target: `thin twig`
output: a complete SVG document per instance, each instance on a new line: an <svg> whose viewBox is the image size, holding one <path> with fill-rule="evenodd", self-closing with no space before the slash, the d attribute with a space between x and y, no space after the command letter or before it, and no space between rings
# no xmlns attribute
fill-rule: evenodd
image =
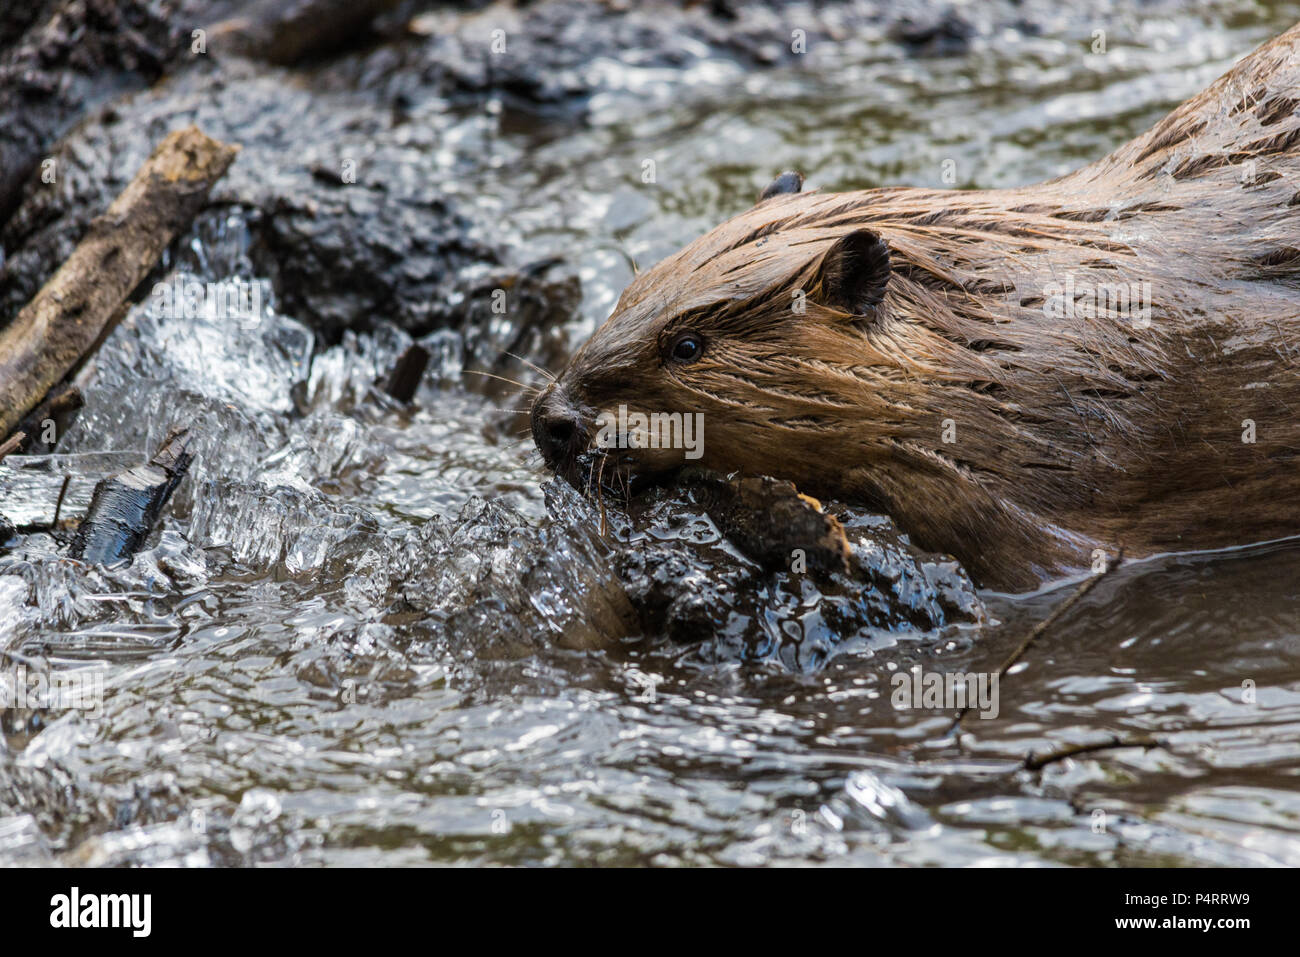
<svg viewBox="0 0 1300 957"><path fill-rule="evenodd" d="M1081 584L1072 595L1059 605L1043 620L1036 625L1000 667L997 672L999 682L1006 676L1008 672L1043 635L1053 625L1104 579L1117 569L1123 561L1124 551L1122 546L1113 561L1109 562L1103 570L1095 574ZM968 705L958 712L948 730L949 735L958 728L972 708Z"/></svg>
<svg viewBox="0 0 1300 957"><path fill-rule="evenodd" d="M1153 736L1147 735L1124 737L1115 734L1109 740L1091 743L1071 745L1036 756L1031 753L1027 755L1023 763L1024 770L1037 771L1049 764L1082 754L1091 753L1112 749L1140 747L1146 750L1164 746L1163 742Z"/></svg>
<svg viewBox="0 0 1300 957"><path fill-rule="evenodd" d="M999 669L999 677L1005 676L1008 670L1016 664L1036 641L1058 620L1104 579L1120 567L1123 560L1123 551L1121 547L1114 561L1108 563L1105 569L1083 582L1069 598L1063 602L1045 619L1036 626Z"/></svg>
<svg viewBox="0 0 1300 957"><path fill-rule="evenodd" d="M61 513L61 509L64 502L67 490L69 486L71 477L70 473L65 473L59 494L56 503L55 513L51 525L52 528L57 528Z"/></svg>

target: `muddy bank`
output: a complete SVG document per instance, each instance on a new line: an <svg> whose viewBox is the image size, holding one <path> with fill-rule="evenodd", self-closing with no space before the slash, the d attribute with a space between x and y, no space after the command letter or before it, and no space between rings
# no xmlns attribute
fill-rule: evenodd
<svg viewBox="0 0 1300 957"><path fill-rule="evenodd" d="M327 338L337 338L345 328L368 329L381 318L415 329L430 326L433 310L454 290L458 271L470 265L497 263L498 254L441 188L434 132L396 129L388 114L338 97L320 96L245 61L224 66L209 61L131 99L108 106L66 138L52 155L62 172L58 183L31 191L0 234L7 255L0 283L0 301L7 312L26 301L45 279L49 264L61 262L96 216L163 135L180 124L195 122L215 137L242 145L242 156L210 199L210 211L197 229L219 230L236 206L246 227L239 261L209 264L219 274L270 277L283 307L309 322ZM342 179L355 167L355 183Z"/></svg>

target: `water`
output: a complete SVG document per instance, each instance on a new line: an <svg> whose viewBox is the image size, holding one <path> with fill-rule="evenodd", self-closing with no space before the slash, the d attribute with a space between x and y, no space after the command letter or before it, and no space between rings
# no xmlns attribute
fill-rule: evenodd
<svg viewBox="0 0 1300 957"><path fill-rule="evenodd" d="M102 350L83 414L54 455L0 465L0 509L19 525L48 521L66 474L65 516L81 514L96 479L140 461L178 419L195 430L197 458L151 548L126 569L88 569L64 559L57 539L36 531L0 558L0 646L32 673L76 674L103 687L99 710L9 709L0 723L0 862L87 864L1037 864L1300 865L1299 542L1129 564L1100 584L1002 679L999 715L952 726L952 712L895 709L891 677L910 670L989 672L1070 589L1017 598L985 594L980 615L930 628L866 629L811 658L758 652L749 640L680 644L629 626L617 565L592 510L543 475L513 409L524 402L511 388L463 373L483 342L440 331L424 337L437 359L413 409L384 400L371 387L411 338L393 325L330 346L271 300L252 322L211 315L172 320L139 306ZM409 144L418 164L456 172L446 189L532 258L561 255L583 285L567 341L576 342L607 314L636 262L651 263L741 207L781 168L801 168L812 186L940 185L949 159L961 185L1008 186L1053 176L1107 152L1300 16L1296 6L1222 3L1191 11L1114 6L1103 16L1052 15L1041 33L982 32L966 53L916 59L880 33L812 49L805 63L756 72L710 57L679 70L587 65L604 75L584 121L566 113L544 120L493 99L477 107L430 101L412 108L440 133ZM237 211L175 264L203 282L249 271ZM1025 755L1117 736L1154 737L1159 747L1104 750L1027 772ZM672 510L651 537L717 543L707 519ZM1108 55L1088 53L1097 23L1107 26ZM645 159L655 160L656 184L641 182Z"/></svg>

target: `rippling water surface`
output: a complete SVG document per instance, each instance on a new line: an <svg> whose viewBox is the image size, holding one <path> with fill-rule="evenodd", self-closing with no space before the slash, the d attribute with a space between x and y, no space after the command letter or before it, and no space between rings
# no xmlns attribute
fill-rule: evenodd
<svg viewBox="0 0 1300 957"><path fill-rule="evenodd" d="M392 329L327 346L272 306L255 322L162 318L139 306L103 349L85 411L53 457L7 460L0 507L17 524L46 521L68 473L67 513L85 508L95 478L137 463L178 419L194 427L199 453L151 548L126 569L92 570L67 560L49 534L31 533L0 559L0 647L26 668L96 675L104 690L100 711L8 710L0 746L0 861L90 864L764 864L771 863L1300 865L1300 542L1129 564L1102 582L1002 680L1000 714L952 729L951 712L895 710L889 677L901 670L990 671L1068 592L986 597L988 624L851 642L815 670L702 653L656 636L604 641L600 609L611 586L589 510L547 480L500 401L463 374L457 337L433 334L438 366L411 410L375 398L368 388L408 340ZM799 66L752 71L711 59L680 72L619 67L581 118L540 119L502 104L427 107L450 190L500 225L499 241L563 257L584 287L575 339L608 314L635 261L649 264L746 205L776 170L799 167L813 186L942 185L946 160L962 186L1014 186L1059 174L1113 149L1300 15L1295 5L1216 4L1199 11L1112 4L1095 17L1062 12L1038 35L1004 29L951 56L915 57L881 35L816 46ZM234 213L177 263L205 281L240 256L241 221ZM1158 744L1100 751L1025 771L1024 756L1121 735ZM1108 53L1089 53L1093 30L1106 28ZM644 160L655 160L657 184L642 183Z"/></svg>

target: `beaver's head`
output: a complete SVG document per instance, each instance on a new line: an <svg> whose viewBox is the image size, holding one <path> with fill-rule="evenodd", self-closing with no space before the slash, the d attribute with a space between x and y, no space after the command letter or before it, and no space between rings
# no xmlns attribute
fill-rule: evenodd
<svg viewBox="0 0 1300 957"><path fill-rule="evenodd" d="M613 313L532 406L532 433L548 465L581 488L599 477L607 487L623 485L629 477L655 475L688 463L721 470L770 473L801 482L811 465L824 474L831 445L846 441L850 425L870 415L872 396L864 369L864 345L882 326L891 270L889 248L880 234L868 228L828 227L826 196L799 193L802 177L786 172L761 195L758 204L637 277L623 293Z"/></svg>
<svg viewBox="0 0 1300 957"><path fill-rule="evenodd" d="M983 580L1030 585L1038 569L1060 567L1083 547L1079 542L1039 544L1047 513L1088 514L1092 494L1117 463L1094 453L1096 427L1080 428L1081 416L1107 418L1119 432L1129 428L1147 393L1131 389L1157 362L1158 341L1135 337L1124 323L1045 324L1043 291L1083 249L1105 243L1104 224L1052 203L1087 203L1063 184L1032 191L972 192L888 188L847 194L802 193L800 177L784 173L752 207L634 279L607 320L533 403L533 436L548 466L586 492L597 483L614 492L686 464L787 479L809 494L883 509L925 547L954 553ZM1111 253L1073 269L1075 276L1104 282L1141 276L1132 253Z"/></svg>

